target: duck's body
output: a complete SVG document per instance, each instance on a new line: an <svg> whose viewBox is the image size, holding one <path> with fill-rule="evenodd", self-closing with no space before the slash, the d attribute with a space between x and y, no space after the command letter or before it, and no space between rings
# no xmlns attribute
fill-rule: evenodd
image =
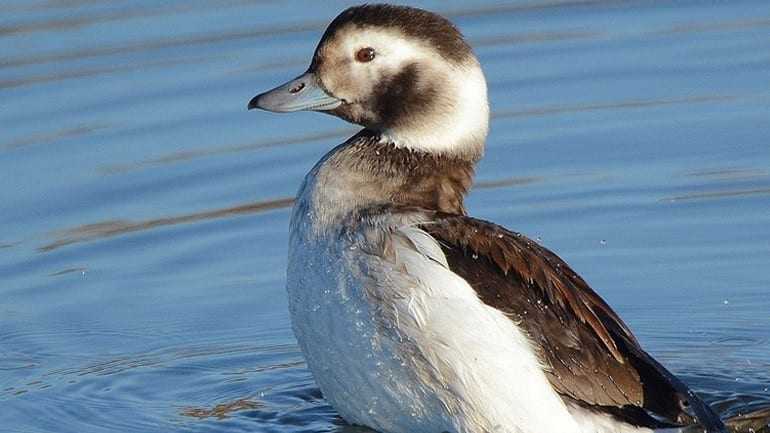
<svg viewBox="0 0 770 433"><path fill-rule="evenodd" d="M410 184L430 171L433 178L472 173L461 162L398 148L366 130L326 155L309 174L301 188L292 217L288 277L289 305L295 332L310 367L326 398L348 422L368 426L382 432L525 433L561 432L608 433L652 432L658 428L676 432L675 423L654 419L639 408L667 404L668 416L679 423L691 418L679 403L693 398L677 380L644 354L619 318L558 258L526 237L463 215L460 198L467 183L456 178L455 187L406 198L401 203L385 204L379 194L389 195L398 184ZM582 322L577 305L586 305L615 327L610 341L622 340L621 365L591 326ZM430 210L424 200L456 207L453 212ZM660 395L644 395L643 379ZM630 364L631 359L648 367L642 372ZM434 182L434 186L446 185L447 180ZM611 327L598 324L605 333Z"/></svg>
<svg viewBox="0 0 770 433"><path fill-rule="evenodd" d="M516 432L505 427L523 423L538 427L537 431L577 432L576 426L559 397L551 389L525 334L503 313L483 303L468 283L449 269L439 244L419 226L432 221L434 216L419 207L381 205L377 202L339 213L340 206L361 201L367 193L383 190L383 184L398 183L400 169L410 167L422 173L423 161L390 145L376 144L377 137L361 135L333 151L311 172L301 190L292 217L288 279L289 301L295 332L324 395L346 420L385 432ZM377 158L399 160L389 165L392 172L370 170ZM516 383L501 382L500 377L517 377ZM352 188L351 178L367 180Z"/></svg>
<svg viewBox="0 0 770 433"><path fill-rule="evenodd" d="M644 352L621 319L559 257L523 236L466 215L462 200L471 186L474 165L481 155L487 130L488 109L483 74L474 56L451 23L426 11L386 6L367 6L347 10L329 26L307 75L252 100L250 106L280 111L314 109L327 111L368 127L327 154L310 172L301 187L292 216L288 276L289 306L295 333L308 363L324 395L345 420L387 433L638 433L658 430L683 431L692 426L711 433L724 431L719 418L684 385ZM443 34L449 42L409 30L408 20L417 21L428 35ZM374 50L367 45L374 43L381 63L372 62Z"/></svg>

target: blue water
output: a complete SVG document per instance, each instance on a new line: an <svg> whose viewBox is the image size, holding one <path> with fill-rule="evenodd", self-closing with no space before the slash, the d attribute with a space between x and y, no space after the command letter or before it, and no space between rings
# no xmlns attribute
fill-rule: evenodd
<svg viewBox="0 0 770 433"><path fill-rule="evenodd" d="M284 288L289 203L303 176L321 155L356 129L337 119L312 113L281 115L245 111L250 97L303 71L325 24L349 3L216 0L136 1L84 1L4 0L0 7L0 432L352 432L325 402L307 370L290 330ZM473 44L488 75L494 117L486 155L468 203L471 213L528 234L564 257L618 310L650 352L726 414L770 404L770 4L764 0L646 2L521 0L513 3L424 1L412 3L450 15Z"/></svg>

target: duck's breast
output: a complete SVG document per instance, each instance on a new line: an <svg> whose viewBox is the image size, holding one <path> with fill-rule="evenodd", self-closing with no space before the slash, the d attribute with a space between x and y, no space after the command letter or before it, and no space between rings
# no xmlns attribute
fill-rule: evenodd
<svg viewBox="0 0 770 433"><path fill-rule="evenodd" d="M352 225L339 223L340 230L321 233L313 229L311 194L300 195L293 218L288 274L289 305L295 333L312 371L325 397L348 422L365 425L387 433L424 431L468 433L489 432L513 433L578 432L579 428L564 404L547 381L539 361L526 336L505 314L482 303L469 285L449 269L440 247L431 236L415 227L420 215L370 215Z"/></svg>

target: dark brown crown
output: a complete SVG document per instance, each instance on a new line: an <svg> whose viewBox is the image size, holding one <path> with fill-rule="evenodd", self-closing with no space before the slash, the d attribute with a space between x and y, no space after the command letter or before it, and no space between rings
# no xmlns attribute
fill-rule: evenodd
<svg viewBox="0 0 770 433"><path fill-rule="evenodd" d="M341 13L330 23L321 40L320 45L326 40L333 37L335 33L341 29L350 25L365 27L370 26L395 29L410 38L414 38L425 42L433 46L438 53L447 60L458 63L465 61L472 55L472 51L460 32L450 21L439 15L425 10L411 7L382 4L374 4L351 7Z"/></svg>

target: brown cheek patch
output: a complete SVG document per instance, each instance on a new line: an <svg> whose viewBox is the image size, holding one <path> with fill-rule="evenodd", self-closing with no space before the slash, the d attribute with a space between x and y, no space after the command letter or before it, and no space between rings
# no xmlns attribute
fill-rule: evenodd
<svg viewBox="0 0 770 433"><path fill-rule="evenodd" d="M408 123L411 116L430 111L431 105L437 98L438 90L434 84L429 82L420 83L420 72L417 64L413 63L405 66L399 73L390 78L386 78L375 88L372 103L379 115L380 121L384 127L392 127Z"/></svg>

